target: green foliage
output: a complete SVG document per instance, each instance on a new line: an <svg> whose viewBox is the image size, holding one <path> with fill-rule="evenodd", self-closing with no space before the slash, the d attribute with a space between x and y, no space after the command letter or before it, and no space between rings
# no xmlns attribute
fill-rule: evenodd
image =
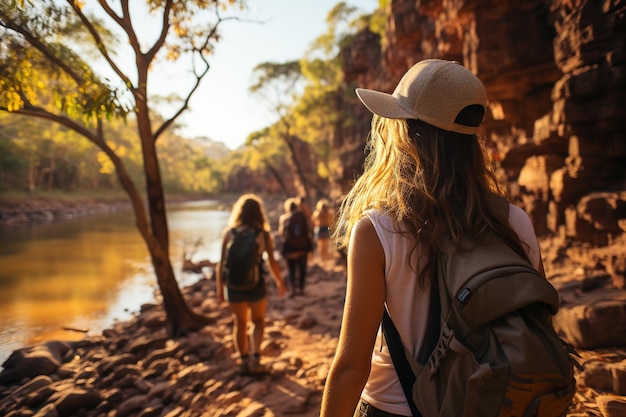
<svg viewBox="0 0 626 417"><path fill-rule="evenodd" d="M97 163L96 158L97 150L84 138L68 129L39 120L19 115L0 114L0 143L3 149L0 159L0 174L5 189L29 190L57 188L66 190L80 188L96 188L106 184L110 187L111 182L103 179L93 167Z"/></svg>
<svg viewBox="0 0 626 417"><path fill-rule="evenodd" d="M183 193L216 194L220 192L223 184L219 163L208 156L202 148L192 140L185 139L173 134L167 133L159 142L158 149L165 190L169 193Z"/></svg>
<svg viewBox="0 0 626 417"><path fill-rule="evenodd" d="M301 65L297 60L284 63L278 63L266 62L258 64L253 71L254 80L252 84L249 88L250 92L264 99L277 114L279 118L290 112L289 109L300 93L301 85L303 81Z"/></svg>
<svg viewBox="0 0 626 417"><path fill-rule="evenodd" d="M87 124L93 124L96 119L103 115L109 117L115 115L124 117L130 109L120 101L118 93L95 75L88 64L70 48L60 41L64 38L82 40L86 32L76 30L79 25L77 18L71 14L69 9L57 6L54 2L43 0L27 7L17 7L10 9L0 4L0 31L4 46L0 51L0 109L5 109L10 112L37 107L53 112L57 109L71 119L77 119ZM41 102L38 95L45 90L46 101Z"/></svg>
<svg viewBox="0 0 626 417"><path fill-rule="evenodd" d="M115 171L108 157L83 137L66 128L55 126L43 121L23 116L0 113L0 181L3 190L37 190L54 188L68 190L80 189L101 190L118 188ZM190 193L213 194L219 193L223 184L220 164L206 155L203 150L192 141L167 132L158 146L166 191L174 193ZM143 183L143 166L140 146L135 139L137 127L133 117L126 122L112 119L106 126L106 135L113 139L109 144L121 157L133 181L139 184Z"/></svg>
<svg viewBox="0 0 626 417"><path fill-rule="evenodd" d="M280 79L287 84L292 84L298 80L300 76L300 65L298 61L292 61L284 63L274 63L266 62L256 65L253 71L257 76L255 83L248 88L251 92L256 93L267 87L267 85Z"/></svg>
<svg viewBox="0 0 626 417"><path fill-rule="evenodd" d="M389 5L391 0L379 0L379 6L373 14L369 17L368 28L371 31L379 35L382 43L384 44L387 39L385 35L386 27L387 23L389 19L389 12L390 8Z"/></svg>

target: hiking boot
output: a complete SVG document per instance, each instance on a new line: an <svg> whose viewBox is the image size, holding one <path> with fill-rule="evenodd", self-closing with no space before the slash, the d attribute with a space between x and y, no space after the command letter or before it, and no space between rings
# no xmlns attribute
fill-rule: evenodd
<svg viewBox="0 0 626 417"><path fill-rule="evenodd" d="M260 357L256 355L253 355L250 361L249 368L249 374L252 375L256 375L268 373L268 370L266 366L261 364L260 361Z"/></svg>
<svg viewBox="0 0 626 417"><path fill-rule="evenodd" d="M243 375L249 375L250 373L250 367L248 363L247 362L243 362L239 364L240 368L240 374Z"/></svg>
<svg viewBox="0 0 626 417"><path fill-rule="evenodd" d="M250 373L250 367L249 358L250 357L246 356L241 358L241 362L239 365L239 370L241 375L249 375Z"/></svg>

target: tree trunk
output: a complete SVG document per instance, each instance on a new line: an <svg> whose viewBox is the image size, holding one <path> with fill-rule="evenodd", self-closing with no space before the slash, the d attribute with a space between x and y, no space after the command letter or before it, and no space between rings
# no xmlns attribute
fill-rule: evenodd
<svg viewBox="0 0 626 417"><path fill-rule="evenodd" d="M279 184L285 195L289 195L290 193L278 170L277 170L275 166L268 161L264 161L264 162L271 174L272 174Z"/></svg>
<svg viewBox="0 0 626 417"><path fill-rule="evenodd" d="M140 87L136 95L136 112L139 135L141 140L149 210L150 231L145 222L138 222L137 226L147 244L163 301L164 309L166 313L168 336L174 338L196 330L210 323L209 319L193 312L189 307L183 297L175 277L169 254L169 238L164 193L154 138L152 132L145 88ZM139 74L139 86L147 86L147 65L144 69L138 64ZM139 207L143 205L139 202L132 207ZM131 199L140 197L131 195Z"/></svg>
<svg viewBox="0 0 626 417"><path fill-rule="evenodd" d="M183 296L176 280L169 256L164 253L159 246L149 250L160 290L166 315L167 332L169 337L174 338L181 336L197 330L204 326L213 323L210 319L194 312L190 309Z"/></svg>
<svg viewBox="0 0 626 417"><path fill-rule="evenodd" d="M297 157L294 142L296 138L287 133L282 137L290 151L291 160L295 168L297 177L301 183L304 190L306 201L309 201L310 194L309 185L301 165Z"/></svg>

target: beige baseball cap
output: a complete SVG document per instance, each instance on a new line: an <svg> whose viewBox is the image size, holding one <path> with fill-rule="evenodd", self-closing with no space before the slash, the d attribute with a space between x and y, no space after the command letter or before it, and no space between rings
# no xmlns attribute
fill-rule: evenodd
<svg viewBox="0 0 626 417"><path fill-rule="evenodd" d="M468 122L459 117L462 110L469 106L482 106L483 116L486 107L487 97L484 85L473 73L457 62L435 59L427 59L417 63L406 72L392 94L367 89L357 88L356 93L360 100L372 113L386 118L397 119L418 119L443 130L465 134L475 134L482 119Z"/></svg>

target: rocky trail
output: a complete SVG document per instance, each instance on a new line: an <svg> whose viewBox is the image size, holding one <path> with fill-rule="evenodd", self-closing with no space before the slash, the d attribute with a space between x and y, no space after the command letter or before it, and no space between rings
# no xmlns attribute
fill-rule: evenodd
<svg viewBox="0 0 626 417"><path fill-rule="evenodd" d="M275 298L272 286L265 339L262 347L264 362L270 369L270 374L259 376L239 376L231 336L232 320L228 308L216 300L213 280L200 277L197 283L184 289L184 294L195 310L212 318L215 324L184 338L167 340L163 326L165 317L160 305L144 305L134 319L119 323L97 336L90 336L78 342L51 342L17 351L8 359L0 376L0 414L13 417L22 416L164 416L171 417L194 416L318 416L323 386L336 345L345 290L345 274L343 264L337 259L323 264L315 261L310 264L307 294L293 298ZM569 416L625 416L626 350L620 347L580 351L585 371L578 374L578 393Z"/></svg>

